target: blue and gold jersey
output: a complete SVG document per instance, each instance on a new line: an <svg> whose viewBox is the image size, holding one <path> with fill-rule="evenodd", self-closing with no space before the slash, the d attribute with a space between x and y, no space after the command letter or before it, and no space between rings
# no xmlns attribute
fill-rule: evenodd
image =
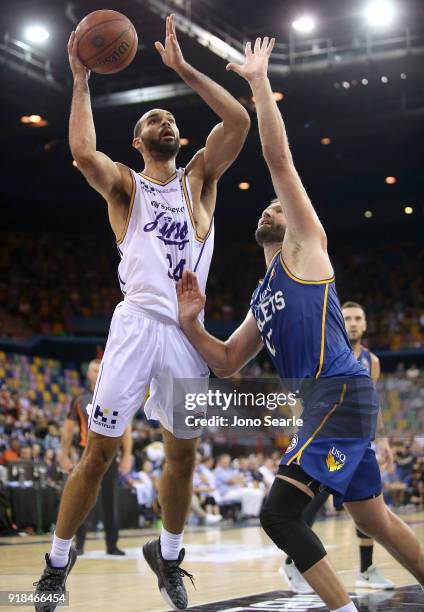
<svg viewBox="0 0 424 612"><path fill-rule="evenodd" d="M353 376L369 376L368 370L361 365L354 355L349 342L333 277L323 281L310 281L298 279L288 270L280 250L274 257L263 280L254 292L251 301L251 309L256 321L265 346L280 377L287 379L296 379Z"/></svg>
<svg viewBox="0 0 424 612"><path fill-rule="evenodd" d="M370 376L371 376L371 354L369 350L363 346L361 344L361 351L358 358L359 363L366 369Z"/></svg>

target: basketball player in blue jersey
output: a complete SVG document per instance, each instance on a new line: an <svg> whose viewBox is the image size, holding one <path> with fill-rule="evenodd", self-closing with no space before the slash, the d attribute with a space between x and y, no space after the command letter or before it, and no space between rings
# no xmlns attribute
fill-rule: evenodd
<svg viewBox="0 0 424 612"><path fill-rule="evenodd" d="M342 305L342 312L349 341L356 359L368 372L375 385L380 375L380 363L378 357L362 344L362 339L367 327L365 313L362 307L356 302L347 302ZM355 584L359 588L393 589L394 583L382 575L373 564L374 540L356 528L359 545L360 572ZM279 570L280 574L284 577L292 590L298 593L311 593L312 589L304 579L294 564L291 558L287 557ZM325 504L330 496L328 489L319 492L307 506L302 517L311 528L320 510ZM393 455L387 438L379 433L377 444L381 462L385 464L386 468L390 468L393 464ZM385 432L382 421L380 427L381 432Z"/></svg>
<svg viewBox="0 0 424 612"><path fill-rule="evenodd" d="M163 523L160 538L144 544L143 555L157 577L160 591L168 605L183 610L188 606L183 577L189 575L181 566L185 551L182 547L183 530L191 502L195 452L200 431L190 431L180 427L175 417L184 385L207 389L209 371L204 361L187 340L178 325L178 309L175 285L185 266L197 270L201 284L205 287L213 249L213 215L216 201L218 180L238 156L251 125L248 113L227 91L191 66L184 58L177 40L173 17L166 18L166 45L156 42L155 46L165 65L171 68L202 98L221 120L208 137L204 148L198 151L185 169L176 167L176 157L180 146L179 131L172 113L162 109L154 109L145 113L136 124L132 144L144 160L144 170L139 174L97 150L88 83L89 73L77 56L75 33L70 36L68 51L74 82L69 131L70 147L79 169L89 184L107 201L109 218L121 258L118 274L124 298L115 309L92 403L87 444L80 462L67 481L62 497L51 552L46 557L46 567L35 591L39 594L64 591L66 579L75 562L76 554L70 541L96 501L101 480L120 445L123 432L142 404L145 393L150 387L150 395L144 409L147 418L158 419L162 425L166 459L159 492ZM55 605L39 603L35 609L45 612L55 609Z"/></svg>
<svg viewBox="0 0 424 612"><path fill-rule="evenodd" d="M256 241L263 247L267 269L264 279L253 294L250 310L243 323L225 343L208 334L196 319L206 300L193 273L186 270L177 285L181 326L191 342L218 376L227 377L239 371L264 345L281 378L300 387L303 404L303 427L289 445L260 516L263 528L276 545L290 556L305 579L332 612L353 612L357 609L326 557L326 552L320 540L301 517L305 507L320 489L327 488L343 502L360 530L379 542L423 584L424 580L424 553L411 529L386 507L382 495L382 487L378 464L371 446L378 410L376 394L368 372L357 362L349 343L335 287L333 269L328 256L326 235L295 169L283 121L273 96L267 73L268 59L274 43L266 38L256 40L254 50L247 43L244 64L227 66L249 82L255 100L262 150L271 175L278 200L271 203L262 213L256 233Z"/></svg>

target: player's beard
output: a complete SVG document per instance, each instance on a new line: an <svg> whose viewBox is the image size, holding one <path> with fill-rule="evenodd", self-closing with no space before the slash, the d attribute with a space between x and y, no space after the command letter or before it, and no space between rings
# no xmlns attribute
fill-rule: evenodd
<svg viewBox="0 0 424 612"><path fill-rule="evenodd" d="M154 158L162 160L166 160L174 158L177 154L180 148L180 143L179 138L175 137L173 141L165 141L160 138L158 139L154 139L142 137L142 141L146 149L152 156Z"/></svg>
<svg viewBox="0 0 424 612"><path fill-rule="evenodd" d="M281 224L274 224L270 225L264 224L256 229L255 234L255 238L258 245L262 247L267 244L274 243L282 243L283 241L286 229L286 226Z"/></svg>

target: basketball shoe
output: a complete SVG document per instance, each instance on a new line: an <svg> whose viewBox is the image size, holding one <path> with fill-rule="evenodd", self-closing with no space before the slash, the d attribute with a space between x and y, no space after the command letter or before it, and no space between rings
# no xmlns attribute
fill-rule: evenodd
<svg viewBox="0 0 424 612"><path fill-rule="evenodd" d="M186 590L182 580L184 576L189 577L194 587L193 576L185 570L180 567L185 555L185 549L182 548L176 560L166 560L162 557L160 545L160 539L147 542L143 547L143 556L152 570L156 575L158 579L158 587L164 599L173 609L180 610L186 609L188 605L188 599Z"/></svg>
<svg viewBox="0 0 424 612"><path fill-rule="evenodd" d="M66 586L66 580L75 563L77 556L75 549L72 546L69 553L68 564L64 567L58 568L52 567L48 554L45 555L46 565L40 580L34 583L33 586L36 586L35 595L46 596L56 594L60 596L65 594ZM36 612L53 612L57 609L58 603L50 602L34 602Z"/></svg>

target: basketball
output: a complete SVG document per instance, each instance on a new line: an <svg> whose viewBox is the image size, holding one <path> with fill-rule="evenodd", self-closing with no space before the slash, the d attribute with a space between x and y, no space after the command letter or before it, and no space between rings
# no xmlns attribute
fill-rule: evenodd
<svg viewBox="0 0 424 612"><path fill-rule="evenodd" d="M113 74L121 71L129 65L135 56L138 46L138 37L132 22L124 15L114 10L97 10L87 15L78 25L76 29L77 47L78 56L87 68L99 74Z"/></svg>

